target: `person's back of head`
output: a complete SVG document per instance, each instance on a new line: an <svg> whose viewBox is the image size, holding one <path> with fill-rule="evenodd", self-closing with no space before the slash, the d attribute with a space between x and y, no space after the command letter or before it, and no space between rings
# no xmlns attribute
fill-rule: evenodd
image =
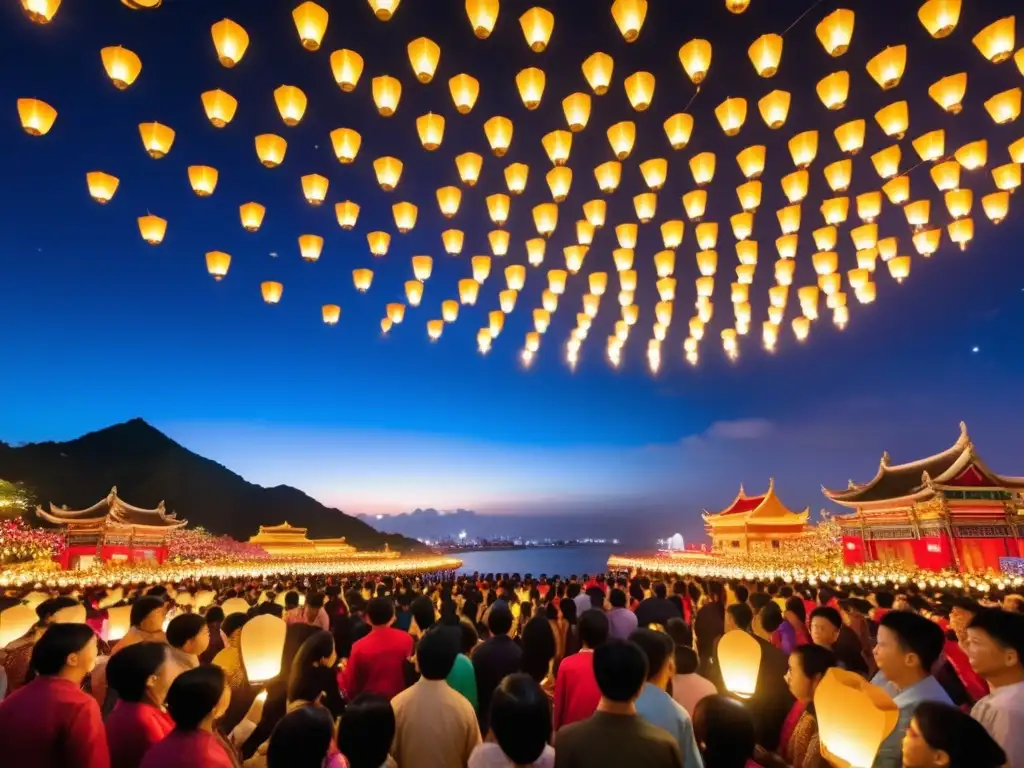
<svg viewBox="0 0 1024 768"><path fill-rule="evenodd" d="M500 606L496 606L492 608L488 616L487 625L493 637L507 635L511 630L514 622L514 618L510 608L505 603Z"/></svg>
<svg viewBox="0 0 1024 768"><path fill-rule="evenodd" d="M95 633L88 625L73 623L51 624L31 649L30 668L37 675L52 676L62 672L66 667L82 665L85 661L79 657L87 656L87 648L91 641L95 641ZM88 673L92 669L85 669L83 673Z"/></svg>
<svg viewBox="0 0 1024 768"><path fill-rule="evenodd" d="M929 674L932 667L942 654L945 643L945 636L942 630L937 624L926 618L917 614L901 611L892 611L881 618L880 625L896 635L898 644L905 654L915 654L924 674Z"/></svg>
<svg viewBox="0 0 1024 768"><path fill-rule="evenodd" d="M219 606L211 606L207 611L205 615L206 622L211 629L219 628L225 617L223 609Z"/></svg>
<svg viewBox="0 0 1024 768"><path fill-rule="evenodd" d="M432 627L436 620L436 615L433 603L429 597L425 596L420 596L413 600L410 606L410 612L417 626L421 632L425 632Z"/></svg>
<svg viewBox="0 0 1024 768"><path fill-rule="evenodd" d="M895 601L895 596L892 592L885 590L879 590L874 593L875 601L878 607L884 609L892 609Z"/></svg>
<svg viewBox="0 0 1024 768"><path fill-rule="evenodd" d="M366 613L367 618L372 626L379 627L385 627L390 625L395 617L394 606L391 600L383 597L378 597L370 600L367 606Z"/></svg>
<svg viewBox="0 0 1024 768"><path fill-rule="evenodd" d="M654 584L653 589L654 596L659 599L666 599L667 595L667 589L666 585L662 582L658 582Z"/></svg>
<svg viewBox="0 0 1024 768"><path fill-rule="evenodd" d="M505 677L494 692L491 703L489 723L497 742L508 759L515 765L532 765L540 759L551 737L552 731L552 720L549 699L536 681L527 674L513 674Z"/></svg>
<svg viewBox="0 0 1024 768"><path fill-rule="evenodd" d="M430 630L419 640L416 651L417 664L422 677L430 681L443 681L451 672L459 652L461 633L455 628L439 626Z"/></svg>
<svg viewBox="0 0 1024 768"><path fill-rule="evenodd" d="M740 603L746 603L749 596L749 590L744 584L738 584L733 591L737 601Z"/></svg>
<svg viewBox="0 0 1024 768"><path fill-rule="evenodd" d="M270 736L267 754L267 768L322 768L333 737L333 722L329 710L324 707L308 705L299 707L288 713L278 722Z"/></svg>
<svg viewBox="0 0 1024 768"><path fill-rule="evenodd" d="M248 614L242 613L233 613L225 618L220 628L226 637L230 640L249 620Z"/></svg>
<svg viewBox="0 0 1024 768"><path fill-rule="evenodd" d="M286 593L284 600L286 610L291 610L299 607L300 602L299 597L299 592L292 590Z"/></svg>
<svg viewBox="0 0 1024 768"><path fill-rule="evenodd" d="M764 606L761 610L758 615L761 626L767 632L771 633L778 629L785 621L781 608L773 601Z"/></svg>
<svg viewBox="0 0 1024 768"><path fill-rule="evenodd" d="M916 768L917 763L913 758L919 757L923 746L931 751L931 765L944 765L948 768L999 768L1007 764L1008 757L1000 746L979 722L955 707L936 702L926 701L918 705L903 745L904 764ZM942 755L933 753L945 753L945 760Z"/></svg>
<svg viewBox="0 0 1024 768"><path fill-rule="evenodd" d="M543 616L537 616L530 619L523 628L521 639L522 653L520 669L538 681L542 681L550 670L550 664L556 655L557 647L554 633L548 620Z"/></svg>
<svg viewBox="0 0 1024 768"><path fill-rule="evenodd" d="M802 599L798 597L790 597L786 602L786 611L794 614L801 623L806 623L806 607Z"/></svg>
<svg viewBox="0 0 1024 768"><path fill-rule="evenodd" d="M226 678L222 669L214 665L204 665L186 671L177 676L171 685L166 698L165 706L178 729L186 731L196 730L205 719L212 715L216 718L221 700L226 694Z"/></svg>
<svg viewBox="0 0 1024 768"><path fill-rule="evenodd" d="M771 598L767 593L761 592L754 592L756 593L750 594L747 602L755 613L759 613L764 607L766 605L773 602Z"/></svg>
<svg viewBox="0 0 1024 768"><path fill-rule="evenodd" d="M708 581L706 585L706 592L709 598L713 601L721 601L723 597L723 587L721 583L717 581Z"/></svg>
<svg viewBox="0 0 1024 768"><path fill-rule="evenodd" d="M338 749L348 761L350 768L380 768L386 761L393 742L396 726L394 712L387 698L372 694L361 694L348 703L338 729L337 740Z"/></svg>
<svg viewBox="0 0 1024 768"><path fill-rule="evenodd" d="M459 628L461 635L460 652L468 656L479 642L479 636L476 628L468 618L463 617L459 623Z"/></svg>
<svg viewBox="0 0 1024 768"><path fill-rule="evenodd" d="M208 630L205 620L199 614L180 614L172 619L167 626L166 635L168 644L174 648L181 650L188 642L201 634L204 630Z"/></svg>
<svg viewBox="0 0 1024 768"><path fill-rule="evenodd" d="M322 690L322 678L319 670L333 664L336 657L334 637L330 632L319 630L305 640L300 647L292 665L288 681L287 701L305 701L312 702L317 700Z"/></svg>
<svg viewBox="0 0 1024 768"><path fill-rule="evenodd" d="M647 660L648 674L647 679L652 681L659 677L673 658L674 645L670 637L665 633L646 628L640 628L632 632L629 637L629 641L635 643L643 652Z"/></svg>
<svg viewBox="0 0 1024 768"><path fill-rule="evenodd" d="M793 588L789 585L784 584L780 587L779 592L779 596L783 599L788 601L793 595Z"/></svg>
<svg viewBox="0 0 1024 768"><path fill-rule="evenodd" d="M167 647L164 643L142 642L125 647L110 657L105 669L105 674L108 685L117 693L119 699L129 702L141 702L145 697L152 677L157 676L167 659Z"/></svg>
<svg viewBox="0 0 1024 768"><path fill-rule="evenodd" d="M643 652L635 643L617 639L612 639L598 647L594 652L593 662L595 678L602 697L612 702L623 704L631 702L637 698L646 682L648 674L647 659Z"/></svg>
<svg viewBox="0 0 1024 768"><path fill-rule="evenodd" d="M603 590L599 587L594 586L589 588L586 593L590 599L591 607L595 609L603 609L605 597Z"/></svg>
<svg viewBox="0 0 1024 768"><path fill-rule="evenodd" d="M137 628L141 627L147 617L155 611L160 610L164 607L164 601L161 596L153 595L146 595L139 598L133 602L129 614L130 625Z"/></svg>
<svg viewBox="0 0 1024 768"><path fill-rule="evenodd" d="M609 603L612 608L626 608L628 604L627 594L621 589L615 588L610 591L609 596Z"/></svg>
<svg viewBox="0 0 1024 768"><path fill-rule="evenodd" d="M753 618L753 612L750 606L745 603L735 603L728 606L726 610L731 617L737 629L748 631L750 630Z"/></svg>
<svg viewBox="0 0 1024 768"><path fill-rule="evenodd" d="M590 649L596 649L605 643L608 638L610 627L607 617L604 612L594 609L590 609L582 614L579 620L579 638L583 646Z"/></svg>
<svg viewBox="0 0 1024 768"><path fill-rule="evenodd" d="M710 768L744 768L753 753L756 742L755 729L752 716L742 703L723 695L717 694L703 697L696 705L693 715L694 737L701 749L704 764Z"/></svg>
<svg viewBox="0 0 1024 768"><path fill-rule="evenodd" d="M568 584L566 593L566 597L571 600L573 600L580 594L581 590L581 585L575 581Z"/></svg>
<svg viewBox="0 0 1024 768"><path fill-rule="evenodd" d="M693 646L693 633L689 624L683 619L678 617L674 617L667 622L665 630L675 645L690 648Z"/></svg>

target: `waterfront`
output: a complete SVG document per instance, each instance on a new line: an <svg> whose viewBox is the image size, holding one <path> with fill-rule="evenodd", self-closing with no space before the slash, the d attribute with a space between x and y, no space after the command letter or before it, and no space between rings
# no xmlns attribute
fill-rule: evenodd
<svg viewBox="0 0 1024 768"><path fill-rule="evenodd" d="M536 577L542 574L567 576L574 574L605 572L609 558L616 548L612 545L602 546L593 546L571 547L546 547L466 552L457 555L464 561L459 573L486 572L517 573L524 575L529 573Z"/></svg>

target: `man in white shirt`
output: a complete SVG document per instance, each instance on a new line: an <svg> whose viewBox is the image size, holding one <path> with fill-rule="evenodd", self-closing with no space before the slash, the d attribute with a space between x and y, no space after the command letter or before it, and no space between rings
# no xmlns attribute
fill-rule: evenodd
<svg viewBox="0 0 1024 768"><path fill-rule="evenodd" d="M972 667L988 684L992 692L977 702L972 711L972 716L982 724L1007 755L1009 768L1024 768L1024 615L991 608L978 613L967 628L965 649Z"/></svg>

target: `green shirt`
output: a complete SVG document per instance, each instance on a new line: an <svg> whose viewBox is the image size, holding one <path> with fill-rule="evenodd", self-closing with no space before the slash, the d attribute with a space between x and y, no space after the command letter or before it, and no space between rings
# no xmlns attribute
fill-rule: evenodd
<svg viewBox="0 0 1024 768"><path fill-rule="evenodd" d="M448 685L467 699L476 711L478 707L476 680L473 664L467 656L459 654L446 680Z"/></svg>

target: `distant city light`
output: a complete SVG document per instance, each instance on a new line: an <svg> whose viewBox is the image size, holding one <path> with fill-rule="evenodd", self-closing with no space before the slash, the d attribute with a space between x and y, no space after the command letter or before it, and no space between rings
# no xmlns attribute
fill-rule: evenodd
<svg viewBox="0 0 1024 768"><path fill-rule="evenodd" d="M376 515L376 517L377 520L381 520L383 519L383 515L381 514Z"/></svg>
<svg viewBox="0 0 1024 768"><path fill-rule="evenodd" d="M464 541L465 540L467 536L467 531L463 530L459 532L458 537L460 541Z"/></svg>

